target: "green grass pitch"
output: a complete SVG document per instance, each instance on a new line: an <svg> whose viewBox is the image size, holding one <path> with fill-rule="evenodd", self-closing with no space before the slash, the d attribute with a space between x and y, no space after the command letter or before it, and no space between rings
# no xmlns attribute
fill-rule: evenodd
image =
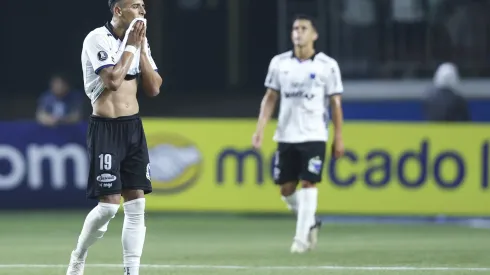
<svg viewBox="0 0 490 275"><path fill-rule="evenodd" d="M176 215L148 214L147 219L147 236L140 275L284 275L321 274L344 275L373 275L377 274L404 275L414 275L418 274L441 275L490 274L490 230L442 225L389 225L327 224L322 229L319 246L316 250L304 255L291 255L289 251L296 222L291 218L249 218L233 216L201 215ZM0 275L64 275L70 252L74 246L85 215L81 212L23 213L0 213ZM122 274L121 229L123 216L120 212L111 223L104 238L93 246L89 253L85 275L111 275Z"/></svg>

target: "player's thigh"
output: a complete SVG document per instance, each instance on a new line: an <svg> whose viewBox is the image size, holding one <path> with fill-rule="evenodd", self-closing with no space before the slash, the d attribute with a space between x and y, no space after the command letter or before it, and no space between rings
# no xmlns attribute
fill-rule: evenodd
<svg viewBox="0 0 490 275"><path fill-rule="evenodd" d="M307 142L300 145L299 149L301 153L301 169L300 180L315 184L322 181L322 176L325 165L326 147L326 142Z"/></svg>
<svg viewBox="0 0 490 275"><path fill-rule="evenodd" d="M292 182L298 182L300 173L301 164L300 160L300 156L295 144L289 143L278 143L277 151L276 151L273 171L274 179L276 184L281 185L288 184Z"/></svg>
<svg viewBox="0 0 490 275"><path fill-rule="evenodd" d="M121 160L124 156L124 152L121 150L122 146L118 140L111 138L113 136L111 127L105 124L90 121L87 139L87 144L89 159L89 174L87 188L87 197L94 199L112 195L117 195L121 193L122 182L120 172L120 164Z"/></svg>
<svg viewBox="0 0 490 275"><path fill-rule="evenodd" d="M126 201L142 197L145 194L151 193L152 189L150 173L150 165L148 149L146 144L146 140L143 140L140 144L134 147L121 164L121 174L123 194Z"/></svg>

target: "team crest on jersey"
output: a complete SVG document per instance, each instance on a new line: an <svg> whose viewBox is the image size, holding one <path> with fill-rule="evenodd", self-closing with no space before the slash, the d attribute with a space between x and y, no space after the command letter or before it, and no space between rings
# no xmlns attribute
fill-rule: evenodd
<svg viewBox="0 0 490 275"><path fill-rule="evenodd" d="M280 177L281 171L279 167L274 167L273 172L273 178L274 180L278 180Z"/></svg>
<svg viewBox="0 0 490 275"><path fill-rule="evenodd" d="M108 56L107 52L103 51L99 51L97 55L98 56L98 60L100 61L104 61L107 60Z"/></svg>

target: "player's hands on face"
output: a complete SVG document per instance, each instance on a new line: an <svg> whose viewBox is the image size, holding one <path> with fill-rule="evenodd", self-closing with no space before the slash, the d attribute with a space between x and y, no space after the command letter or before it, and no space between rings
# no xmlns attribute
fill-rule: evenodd
<svg viewBox="0 0 490 275"><path fill-rule="evenodd" d="M128 36L127 45L130 45L135 47L139 49L141 47L144 35L146 30L145 25L142 21L137 21L133 26L133 27L130 31Z"/></svg>
<svg viewBox="0 0 490 275"><path fill-rule="evenodd" d="M339 138L335 139L332 145L332 154L335 158L339 158L343 156L345 151L344 144L342 138Z"/></svg>
<svg viewBox="0 0 490 275"><path fill-rule="evenodd" d="M141 45L141 54L146 54L148 48L147 44L146 33L147 29L145 23L144 25L143 31L142 36L143 34Z"/></svg>
<svg viewBox="0 0 490 275"><path fill-rule="evenodd" d="M263 133L261 132L255 132L253 135L252 140L252 144L255 150L256 149L260 149L260 148L262 144L263 137Z"/></svg>

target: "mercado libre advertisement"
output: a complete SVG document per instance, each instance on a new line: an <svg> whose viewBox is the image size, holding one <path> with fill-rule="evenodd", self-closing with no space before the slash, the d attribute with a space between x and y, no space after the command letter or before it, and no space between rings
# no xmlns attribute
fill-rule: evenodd
<svg viewBox="0 0 490 275"><path fill-rule="evenodd" d="M318 212L336 214L426 215L456 215L477 216L490 214L489 197L489 177L490 127L482 125L446 125L422 123L366 123L348 122L344 125L343 134L346 151L345 156L337 160L330 156L330 142L326 152L327 158L323 166L322 182L318 184L319 191ZM147 199L148 210L177 211L288 212L281 199L278 187L273 182L274 159L276 144L272 139L276 122L271 122L266 131L262 148L254 151L251 145L251 139L257 121L250 119L215 119L145 119L144 123L150 155L150 171L154 192Z"/></svg>

